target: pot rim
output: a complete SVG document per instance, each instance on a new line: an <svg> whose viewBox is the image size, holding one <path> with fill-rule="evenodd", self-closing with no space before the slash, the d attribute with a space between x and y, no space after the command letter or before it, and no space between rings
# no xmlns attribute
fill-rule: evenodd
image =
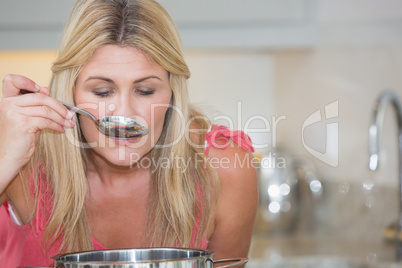
<svg viewBox="0 0 402 268"><path fill-rule="evenodd" d="M84 263L93 264L101 264L105 262L99 261L84 261L86 262L78 261L69 261L59 260L60 258L76 254L82 254L94 252L112 252L125 251L146 250L178 250L199 252L206 253L205 256L201 256L189 257L173 259L170 258L154 260L125 261L115 261L109 263L124 264L149 263L170 262L177 261L192 260L201 258L205 258L213 262L213 257L214 251L210 250L194 248L186 248L164 247L145 247L141 248L128 248L114 249L94 250L75 252L59 254L51 257L55 262L67 262L73 264L80 264Z"/></svg>

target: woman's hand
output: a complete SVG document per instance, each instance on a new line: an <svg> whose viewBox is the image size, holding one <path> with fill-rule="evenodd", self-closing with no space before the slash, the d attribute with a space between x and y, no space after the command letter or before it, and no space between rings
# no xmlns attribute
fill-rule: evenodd
<svg viewBox="0 0 402 268"><path fill-rule="evenodd" d="M9 183L23 166L27 163L32 156L34 152L41 130L49 129L59 132L64 132L66 127L73 127L74 123L71 119L73 115L64 106L54 99L49 96L49 89L45 87L40 87L31 80L23 76L17 75L8 75L4 78L2 87L3 98L0 103L0 188L0 193L2 193ZM36 92L36 94L21 94L21 90Z"/></svg>

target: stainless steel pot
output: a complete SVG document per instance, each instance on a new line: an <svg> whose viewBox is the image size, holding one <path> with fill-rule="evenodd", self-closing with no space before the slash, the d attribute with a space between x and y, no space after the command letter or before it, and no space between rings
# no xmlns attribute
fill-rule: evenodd
<svg viewBox="0 0 402 268"><path fill-rule="evenodd" d="M178 248L141 248L139 249L101 250L66 254L53 256L55 268L212 268L215 263L231 262L230 264L218 267L232 267L245 264L249 259L242 258L215 260L212 259L213 252L206 250Z"/></svg>

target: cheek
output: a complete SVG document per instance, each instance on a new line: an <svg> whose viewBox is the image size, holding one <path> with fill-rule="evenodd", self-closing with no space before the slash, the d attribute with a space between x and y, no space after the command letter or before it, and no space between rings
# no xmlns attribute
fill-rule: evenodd
<svg viewBox="0 0 402 268"><path fill-rule="evenodd" d="M85 139L88 143L99 140L98 139L98 131L94 122L88 118L84 116L80 116L79 123L80 121L80 127Z"/></svg>
<svg viewBox="0 0 402 268"><path fill-rule="evenodd" d="M107 108L109 107L108 103L104 102L105 101L94 100L88 97L87 95L83 94L78 95L78 93L75 98L75 102L77 107L90 113L96 117L97 118L101 118L99 117L105 116L108 111Z"/></svg>
<svg viewBox="0 0 402 268"><path fill-rule="evenodd" d="M168 108L164 107L166 108L158 108L154 110L153 117L152 117L150 122L153 130L154 130L155 134L158 133L158 137L159 136L162 130L165 120L165 116L168 110Z"/></svg>

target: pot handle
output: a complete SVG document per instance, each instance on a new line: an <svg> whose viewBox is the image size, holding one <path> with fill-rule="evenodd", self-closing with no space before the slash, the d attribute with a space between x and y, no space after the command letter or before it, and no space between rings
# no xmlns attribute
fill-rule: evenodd
<svg viewBox="0 0 402 268"><path fill-rule="evenodd" d="M248 262L248 258L230 258L230 259L212 260L213 264L227 262L236 262L231 264L220 266L216 267L219 268L234 267L245 264Z"/></svg>

